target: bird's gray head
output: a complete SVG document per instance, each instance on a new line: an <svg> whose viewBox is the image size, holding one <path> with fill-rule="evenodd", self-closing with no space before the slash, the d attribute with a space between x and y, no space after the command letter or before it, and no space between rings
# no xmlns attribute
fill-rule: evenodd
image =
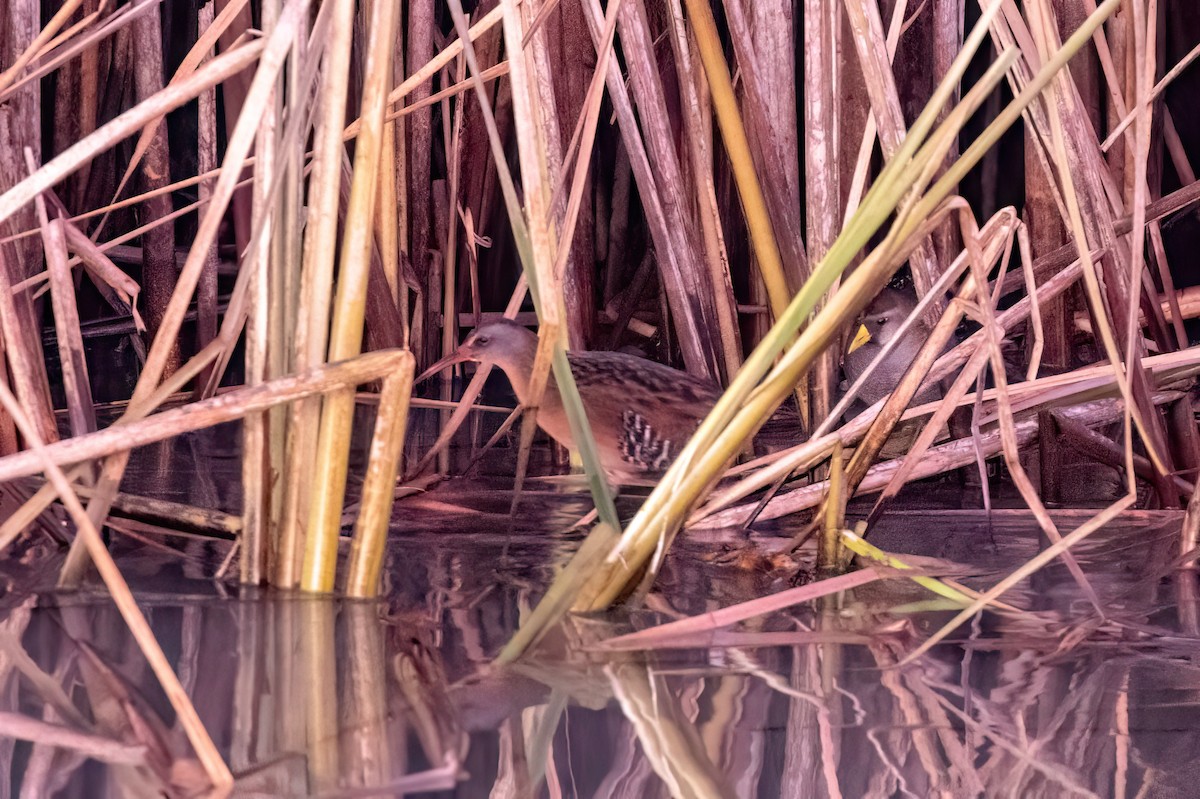
<svg viewBox="0 0 1200 799"><path fill-rule="evenodd" d="M484 324L474 330L454 352L434 364L418 378L419 382L453 364L467 361L497 365L512 377L515 372L531 369L537 348L537 337L532 331L510 320L504 319Z"/></svg>
<svg viewBox="0 0 1200 799"><path fill-rule="evenodd" d="M896 289L884 288L863 312L860 321L870 335L872 343L882 346L887 344L894 336L915 307L916 303L909 295Z"/></svg>
<svg viewBox="0 0 1200 799"><path fill-rule="evenodd" d="M463 342L457 350L463 359L483 363L494 363L502 367L507 363L522 362L535 356L537 345L537 337L532 331L510 320L505 319L487 323L474 330Z"/></svg>

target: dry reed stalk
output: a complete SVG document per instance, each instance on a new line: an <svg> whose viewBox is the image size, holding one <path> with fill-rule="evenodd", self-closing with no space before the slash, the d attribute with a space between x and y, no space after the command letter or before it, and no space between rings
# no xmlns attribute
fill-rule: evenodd
<svg viewBox="0 0 1200 799"><path fill-rule="evenodd" d="M1070 225L1083 262L1086 290L1105 351L1118 373L1127 376L1126 406L1161 474L1168 467L1162 462L1164 434L1161 419L1146 406L1147 388L1138 363L1146 351L1139 338L1133 350L1122 357L1107 316L1127 318L1139 304L1129 302L1133 285L1140 285L1141 275L1129 276L1119 264L1130 263L1129 245L1116 235L1114 219L1121 209L1114 211L1110 203L1120 202L1111 189L1110 172L1103 167L1096 140L1089 135L1090 127L1079 111L1079 100L1073 84L1064 75L1051 84L1051 96L1059 102L1046 104L1047 112L1030 114L1035 130L1045 143L1060 180ZM1024 59L1009 77L1019 87L1057 41L1057 31L1051 29L1041 4L1031 31L1015 13L1005 14L1003 25L998 21L992 34L1001 40L1011 39L1020 43ZM1104 270L1103 295L1100 273L1084 246L1086 242L1097 243L1111 251L1110 257L1100 259L1099 267Z"/></svg>
<svg viewBox="0 0 1200 799"><path fill-rule="evenodd" d="M566 186L565 154L556 87L564 85L565 75L556 78L544 28L530 29L535 20L531 3L522 2L517 7L525 32L522 45L526 54L527 75L530 81L531 109L539 134L538 146L546 186L549 230L560 240L551 262L551 282L543 281L548 293L553 285L553 294L561 304L562 339L566 348L584 346L588 332L583 329L582 320L591 314L578 307L585 299L579 279L582 269L574 255L577 251L574 239L577 220L566 220L567 199L555 186ZM585 180L586 172L578 176Z"/></svg>
<svg viewBox="0 0 1200 799"><path fill-rule="evenodd" d="M436 358L437 332L434 319L439 299L434 293L430 275L432 268L429 255L431 230L430 163L428 155L432 147L432 116L429 110L420 110L411 116L407 125L409 161L406 166L410 236L409 252L413 270L421 286L412 323L412 344L419 363L428 364ZM398 94L403 87L413 80L409 96L417 104L431 93L427 81L458 54L448 52L449 46L437 55L446 57L439 64L433 48L435 24L433 0L415 0L408 8L407 63L414 70L421 64L428 74L417 83L415 71L388 99L389 106L403 96Z"/></svg>
<svg viewBox="0 0 1200 799"><path fill-rule="evenodd" d="M717 495L692 516L691 524L794 471L803 471L827 457L836 439L850 446L862 435L874 415L867 412L853 420L836 433L813 439L788 451L763 458L739 468L743 473L756 463L768 466ZM1113 382L1104 365L1057 377L1043 378L1014 386L1013 410L1020 411L1048 403L1066 403L1094 394L1104 384L1112 394ZM1180 376L1176 364L1192 363L1197 355L1190 352L1157 357L1146 362L1155 373L1157 382L1166 384ZM919 407L906 413L904 418L911 419L934 410L948 414L954 396L948 395L940 404ZM973 342L968 341L938 361L928 382L933 382L938 371L949 372L941 366ZM978 397L967 396L956 402L963 405L979 400L992 401L995 392L986 392ZM987 356L980 348L974 346L964 358L981 359ZM919 456L920 442L912 444L909 452ZM921 458L910 456L905 468L919 462ZM964 371L972 374L976 367L969 366ZM983 417L981 423L989 423L992 419ZM1011 312L1020 308L1014 308L1005 313L1012 319ZM1184 374L1193 368L1185 367Z"/></svg>
<svg viewBox="0 0 1200 799"><path fill-rule="evenodd" d="M688 33L679 0L671 0L670 17L671 38L683 108L684 139L688 144L690 174L696 197L697 212L704 240L703 251L716 297L716 314L720 332L725 380L735 373L742 360L741 338L736 312L736 298L733 291L728 255L721 226L720 208L716 197L711 116L709 112L710 90L703 72L695 69L692 62L695 40ZM618 332L625 328L619 318L616 327ZM630 314L635 298L631 297Z"/></svg>
<svg viewBox="0 0 1200 799"><path fill-rule="evenodd" d="M553 266L554 274L562 276L567 323L568 339L573 349L583 349L591 335L593 290L590 275L585 276L584 259L590 264L592 245L592 226L586 215L590 208L585 192L590 186L590 170L603 96L604 83L613 49L616 21L616 8L609 10L603 44L598 52L597 65L578 103L573 103L571 108L577 112L576 133L566 155L569 160L572 148L576 151L566 203L561 215L560 242ZM564 165L560 170L561 175L560 188L565 185L566 170ZM577 239L577 231L586 234Z"/></svg>
<svg viewBox="0 0 1200 799"><path fill-rule="evenodd" d="M234 536L241 530L241 521L239 516L212 509L150 497L119 493L113 503L113 508L129 516L168 521L173 525L204 531L207 535ZM75 493L82 498L88 498L94 494L93 489L79 485L74 485ZM73 470L66 470L66 475L70 477Z"/></svg>
<svg viewBox="0 0 1200 799"><path fill-rule="evenodd" d="M804 7L804 117L805 199L808 257L820 262L836 239L841 220L842 191L840 183L841 167L839 160L840 144L840 46L842 23L841 2L837 0L806 0ZM812 421L825 419L830 413L836 381L837 364L835 348L829 348L811 373Z"/></svg>
<svg viewBox="0 0 1200 799"><path fill-rule="evenodd" d="M252 216L261 232L251 238L254 255L242 268L248 272L247 292L249 297L245 330L245 385L261 385L268 377L268 353L271 346L270 314L272 305L279 302L272 289L272 250L278 216L270 197L270 188L280 168L277 136L282 99L277 86L266 98L255 141L255 163L252 199ZM269 513L272 479L269 454L270 442L267 416L264 412L245 415L242 424L242 533L240 539L240 581L246 584L261 584L270 566L273 532ZM261 7L263 31L269 36L280 11L279 0L266 0ZM286 350L287 341L276 340L278 350ZM293 52L292 61L299 56Z"/></svg>
<svg viewBox="0 0 1200 799"><path fill-rule="evenodd" d="M653 649L674 638L692 637L719 629L871 583L883 577L882 573L869 566L851 573L832 577L721 608L701 615L685 617L634 632L605 639L599 645L600 649L608 651L636 651Z"/></svg>
<svg viewBox="0 0 1200 799"><path fill-rule="evenodd" d="M70 147L45 164L34 174L14 185L0 197L0 221L7 221L22 209L38 194L53 186L77 170L85 163L150 122L181 106L205 90L241 71L258 59L267 44L261 40L249 42L215 58L176 87L164 90L120 115Z"/></svg>
<svg viewBox="0 0 1200 799"><path fill-rule="evenodd" d="M465 228L464 247L469 263L471 316L474 325L478 323L481 306L478 258L478 248L482 243L476 236L490 227L495 194L495 171L488 142L489 135L479 104L464 98L464 141L461 149L464 163L461 167L463 190L458 214ZM492 30L475 41L474 48L481 66L488 65L480 76L485 80L501 71L507 75L507 61L501 61L502 33L498 30ZM490 0L477 6L475 14L481 17L496 7L496 0ZM489 88L489 104L498 103L499 84ZM506 139L510 132L501 125L501 133ZM464 325L460 313L459 326Z"/></svg>
<svg viewBox="0 0 1200 799"><path fill-rule="evenodd" d="M1001 453L1003 445L999 431L984 432L978 441L971 438L955 440L929 449L922 460L916 464L908 479L916 480L971 465L977 458L976 448L981 447L987 458ZM822 482L801 487L773 499L761 511L759 518L767 520L781 517L816 507L828 492L828 484ZM1071 418L1087 426L1098 426L1119 420L1122 410L1114 400L1103 400L1076 405L1067 411ZM872 467L860 485L859 493L873 493L886 487L899 471L903 461L886 461ZM754 508L754 504L732 507L706 516L706 526L718 527L738 523ZM1023 448L1038 440L1038 424L1036 418L1015 423L1016 443ZM1179 394L1170 392L1159 392L1154 395L1160 403L1174 401Z"/></svg>
<svg viewBox="0 0 1200 799"><path fill-rule="evenodd" d="M231 77L222 84L222 98L225 111L223 121L227 137L231 137L234 128L249 100L248 96L252 79L243 73ZM252 219L252 195L249 189L239 188L232 197L230 214L237 253L246 253L249 248ZM227 28L218 36L217 47L218 52L226 52L250 34L254 27L253 13L249 4L245 4L234 15ZM229 4L239 4L240 0L216 0L218 16Z"/></svg>
<svg viewBox="0 0 1200 799"><path fill-rule="evenodd" d="M73 728L40 720L18 713L0 712L0 735L10 739L28 741L39 745L76 753L81 756L112 765L121 765L146 767L147 746L138 744L127 744L102 736L80 731Z"/></svg>
<svg viewBox="0 0 1200 799"><path fill-rule="evenodd" d="M1003 454L1011 476L1022 498L1033 513L1045 535L1053 543L1060 543L1062 538L1021 463L1012 406L1009 395L999 336L996 331L994 306L987 290L987 269L978 245L976 225L970 211L960 214L963 238L971 254L971 267L978 296L975 307L980 311L980 320L988 347L997 400L996 404ZM1104 608L1098 595L1069 550L1064 550L1061 555L1068 570L1096 609L1103 615ZM1130 478L1130 495L1136 498L1132 474Z"/></svg>
<svg viewBox="0 0 1200 799"><path fill-rule="evenodd" d="M461 100L454 104L453 122L451 122L451 102L447 99L441 103L443 140L449 172L447 200L446 204L449 209L444 215L444 238L441 244L441 291L442 295L441 322L441 353L446 357L457 347L457 315L458 215L454 210L458 208L460 200L461 153L463 134L463 110L466 103ZM444 473L449 470L449 451L443 451L439 456L439 472ZM444 382L441 386L441 400L446 401L452 400L450 383ZM458 60L457 75L460 83L464 74L465 64L461 55ZM439 414L441 425L445 426L449 418L449 412ZM435 228L440 228L442 224L435 219Z"/></svg>
<svg viewBox="0 0 1200 799"><path fill-rule="evenodd" d="M857 209L861 201L869 175L871 161L878 129L878 125L868 99L866 117L854 166L849 183L846 187L846 206L844 218L850 218ZM885 43L887 61L889 65L895 57L909 0L897 0L890 20ZM862 78L863 73L860 60L857 77ZM853 105L844 109L848 114L854 111ZM865 93L865 82L862 89Z"/></svg>
<svg viewBox="0 0 1200 799"><path fill-rule="evenodd" d="M3 337L10 381L13 389L37 428L40 440L53 441L58 439L40 337L32 303L27 292L13 294L14 263L0 251L0 331Z"/></svg>
<svg viewBox="0 0 1200 799"><path fill-rule="evenodd" d="M759 154L756 163L777 245L782 254L788 285L793 289L809 276L810 265L803 246L801 212L798 203L800 189L797 178L798 160L794 157L789 166L787 159L796 155L799 149L795 134L788 130L796 117L794 112L784 119L776 110L776 101L768 99L767 92L776 88L761 77L760 59L752 44L753 38L742 1L725 3L726 16L738 64L748 117L753 121L750 129L757 134L753 152ZM699 25L707 24L693 14L693 26L700 44ZM762 57L779 59L786 58L782 52L766 54ZM785 26L785 22L770 23Z"/></svg>
<svg viewBox="0 0 1200 799"><path fill-rule="evenodd" d="M136 421L122 421L97 432L45 445L42 454L57 465L66 466L109 456L195 430L243 418L246 414L263 411L274 406L325 393L352 390L354 386L378 380L398 368L405 361L401 351L379 351L365 354L353 359L320 367L270 381L257 386L237 389L213 398L166 410ZM30 452L20 452L0 459L0 482L33 475L40 471L38 456Z"/></svg>
<svg viewBox="0 0 1200 799"><path fill-rule="evenodd" d="M95 128L96 97L92 94L92 112L90 121L81 118L83 82L81 62L70 61L64 64L55 77L52 105L53 124L50 151L59 151ZM76 207L85 202L86 180L85 175L78 175L60 189Z"/></svg>
<svg viewBox="0 0 1200 799"><path fill-rule="evenodd" d="M390 201L395 212L395 244L396 292L394 298L400 311L404 332L404 347L410 347L411 328L409 292L416 287L411 263L409 191L408 186L408 144L407 123L389 113L384 119L394 123L390 127L394 151L392 155L392 167L395 178ZM393 88L404 80L407 60L407 33L403 24L398 23L392 61ZM404 111L403 106L396 111Z"/></svg>
<svg viewBox="0 0 1200 799"><path fill-rule="evenodd" d="M21 72L53 38L55 34L80 7L83 0L67 0L56 12L49 22L38 31L38 9L21 10L14 8L9 20L18 24L14 34L20 37L22 28L38 32L11 62L6 56L6 61L9 65L0 75L0 92L14 84Z"/></svg>
<svg viewBox="0 0 1200 799"><path fill-rule="evenodd" d="M785 265L774 227L774 219L786 220L779 232L786 236L798 231L790 230L798 188L791 186L775 186L775 208L770 208L757 174L743 123L710 8L696 0L686 0L691 25L711 93L713 107L737 185L757 263L775 318L779 318L792 294L790 283L803 277L807 271L807 264L799 247L799 236L788 248L788 261ZM768 123L760 132L760 142L776 143L776 130ZM803 419L807 408L807 398L801 390L797 395ZM764 107L755 121L761 126L767 120ZM787 170L777 173L786 177Z"/></svg>
<svg viewBox="0 0 1200 799"><path fill-rule="evenodd" d="M93 24L99 19L104 8L100 5L100 0L88 0L82 9L83 13L82 17L60 33L55 35L39 47L31 63L39 61L77 36ZM107 0L103 3L107 6ZM77 5L75 10L79 10Z"/></svg>
<svg viewBox="0 0 1200 799"><path fill-rule="evenodd" d="M375 216L374 203L377 196L377 168L382 142L383 119L391 73L390 57L397 10L391 3L381 2L374 5L367 55L362 107L363 124L356 146L354 175L346 216L346 229L342 241L339 278L331 329L328 359L335 361L357 356L361 348ZM334 589L341 507L344 497L353 410L353 392L341 392L327 396L323 402L316 457L317 471L310 508L311 525L306 536L300 587L309 592L328 592Z"/></svg>
<svg viewBox="0 0 1200 799"><path fill-rule="evenodd" d="M168 88L137 105L42 167L38 172L0 198L0 219L6 200L18 201L22 193L61 172L70 173L81 161L107 148L115 137L132 132L219 81L238 71L232 67L243 63L232 56L260 56L259 65L247 94L246 112L239 117L227 145L225 161L213 193L213 199L198 228L191 250L180 272L176 288L162 318L161 333L148 353L144 370L135 388L126 417L149 412L144 403L163 378L176 338L222 216L231 198L267 99L293 40L293 35L307 10L307 0L288 0L277 27L260 47L243 46L214 59L172 90ZM99 485L102 490L88 503L93 525L102 523L128 460L127 451L105 461ZM86 563L83 549L76 545L64 565L61 583L70 585L78 580Z"/></svg>
<svg viewBox="0 0 1200 799"><path fill-rule="evenodd" d="M415 366L411 353L403 351L398 371L389 374L384 379L360 502L361 507L352 542L347 574L346 593L353 597L374 597L378 593L400 456L403 447Z"/></svg>
<svg viewBox="0 0 1200 799"><path fill-rule="evenodd" d="M398 224L400 220L397 202L397 180L387 180L387 176L397 175L397 149L396 134L399 123L392 122L384 126L379 172L385 177L379 182L379 195L376 202L376 231L385 279L389 289L392 302L399 304L401 274ZM402 47L398 43L393 46L391 73L392 79L387 86L389 92L393 89L397 76L402 74ZM402 41L403 24L397 24L397 42ZM397 56L401 59L397 65Z"/></svg>
<svg viewBox="0 0 1200 799"><path fill-rule="evenodd" d="M196 349L202 349L212 341L217 331L217 272L219 261L217 242L211 244L197 287L196 298L197 313L196 330ZM217 166L217 100L215 87L200 93L198 98L197 137L197 170L202 174L215 170ZM198 30L205 31L213 24L215 0L208 0L201 5L198 14ZM211 193L209 184L204 180L197 184L198 203L202 205L209 200ZM203 374L197 381L197 389L207 382L207 375ZM213 54L209 48L201 56L206 59Z"/></svg>
<svg viewBox="0 0 1200 799"><path fill-rule="evenodd" d="M63 375L63 383L72 435L80 435L92 432L96 429L96 419L92 399L91 388L80 328L74 285L67 261L66 238L61 218L49 221L44 201L40 196L36 202L39 220L43 227L43 239L50 280L54 322ZM32 162L32 153L27 150L26 155Z"/></svg>
<svg viewBox="0 0 1200 799"><path fill-rule="evenodd" d="M330 3L331 16L317 93L313 142L314 150L296 318L306 322L297 326L293 345L292 364L295 369L315 368L325 360L327 345L337 239L343 149L342 134L345 121L353 21L353 3ZM289 450L275 570L273 583L290 589L299 585L307 528L307 516L314 474L310 466L316 458L321 403L316 399L292 405L289 429Z"/></svg>
<svg viewBox="0 0 1200 799"><path fill-rule="evenodd" d="M598 0L589 0L584 9L598 54L603 41L605 11L615 11L630 74L630 85L627 89L616 62L610 62L607 85L625 147L630 156L640 197L644 204L654 240L662 278L684 363L690 373L710 377L720 374L717 353L721 350L714 338L719 328L708 320L714 303L707 272L695 270L702 259L691 236L686 233L692 227L676 197L688 196L666 108L666 101L644 6L637 0L626 0L617 8L601 10ZM633 113L636 100L638 115Z"/></svg>
<svg viewBox="0 0 1200 799"><path fill-rule="evenodd" d="M204 727L122 576L106 547L95 524L91 521L63 472L45 453L45 447L36 429L22 410L16 397L4 385L0 385L0 401L15 421L31 449L29 450L55 487L77 527L79 536L83 541L113 600L176 713L178 719L214 787L220 790L227 789L233 782L232 776Z"/></svg>
<svg viewBox="0 0 1200 799"><path fill-rule="evenodd" d="M679 227L672 224L674 214L669 216L669 197L661 194L645 143L638 133L639 127L628 90L617 63L611 61L605 78L610 100L614 108L623 146L619 148L619 162L627 157L642 205L658 262L668 292L673 292L683 273L693 261L686 260L686 253L675 240ZM610 238L616 234L616 246L610 250L610 264L616 264L615 258L623 252L625 215L628 210L628 195L619 192L615 203ZM597 53L601 52L607 28L604 14L598 2L589 1L584 6L585 15ZM700 356L684 347L685 364L690 356L695 360ZM610 5L607 11L617 10L618 6Z"/></svg>
<svg viewBox="0 0 1200 799"><path fill-rule="evenodd" d="M297 371L295 342L301 328L307 328L308 320L299 315L304 251L304 226L307 215L307 143L314 130L320 65L324 55L332 10L321 7L310 29L297 28L285 80L287 122L280 135L278 147L283 154L280 160L283 173L278 190L278 225L270 275L272 304L269 311L271 345L268 350L268 374L272 379ZM270 494L271 549L277 553L282 534L286 489L278 483L288 474L291 409L280 407L269 412L269 478L275 485ZM277 564L272 563L272 572L277 571Z"/></svg>
<svg viewBox="0 0 1200 799"><path fill-rule="evenodd" d="M906 134L906 128L878 7L872 2L851 2L846 4L847 15L870 99L873 116L877 123L879 140L885 158L892 159L900 148ZM937 280L942 271L932 247L923 242L914 252L910 265L914 283L918 296L923 296ZM936 301L927 318L933 319L940 315L941 303ZM946 150L957 150L956 138ZM956 95L959 88L955 86L951 96Z"/></svg>
<svg viewBox="0 0 1200 799"><path fill-rule="evenodd" d="M6 377L0 366L0 382L7 380L34 417L34 421L42 435L51 438L57 436L53 424L48 424L45 415L49 400L48 386L43 388L45 381L40 339L36 334L36 317L28 292L12 293L12 287L21 282L41 259L35 242L0 248L0 294L0 336L10 360L8 366L11 376ZM41 152L41 96L39 84L33 81L22 88L10 92L4 99L6 111L0 118L0 190L7 190L28 174L23 154L28 146L38 158ZM39 10L32 5L16 3L0 7L0 64L6 65L3 81L12 90L12 80L36 51L39 38ZM0 412L0 438L6 450L16 450L16 430L6 413ZM0 226L0 231L8 233L12 227L39 230L33 208L26 208L12 223Z"/></svg>
<svg viewBox="0 0 1200 799"><path fill-rule="evenodd" d="M597 73L582 55L590 53L593 47L582 3L542 3L541 15L553 11L548 18L543 36L551 65L548 74L552 79L559 126L563 139L570 130L571 141L563 150L563 165L576 161L576 149L582 162L576 164L571 186L579 185L578 198L572 203L569 194L563 226L570 224L575 228L568 236L565 231L560 237L570 244L563 278L569 342L572 349L589 349L596 337L597 277L596 273L598 225L596 203L597 195L592 166L594 134L581 136L590 105L596 95L603 93L606 69ZM563 169L564 180L556 187L555 198L563 193L567 171ZM563 261L561 253L556 260Z"/></svg>
<svg viewBox="0 0 1200 799"><path fill-rule="evenodd" d="M48 482L42 485L27 498L19 497L23 501L0 525L0 552L4 552L15 540L40 518L45 511L58 497L54 485ZM67 478L75 484L92 470L86 465L77 465L66 472ZM13 452L17 451L14 446Z"/></svg>
<svg viewBox="0 0 1200 799"><path fill-rule="evenodd" d="M94 53L103 39L133 22L138 16L156 8L158 4L155 0L150 2L131 3L117 9L87 33L74 36L69 44L64 44L53 52L42 52L31 62L32 66L20 77L0 92L0 101L5 100L24 87L53 72L79 54L85 62L89 59L89 52ZM93 13L80 22L86 25L92 24L97 19ZM95 99L95 94L80 93ZM80 109L81 114L88 114L87 109ZM81 129L86 130L87 126L81 125ZM85 63L85 75L88 70Z"/></svg>
<svg viewBox="0 0 1200 799"><path fill-rule="evenodd" d="M832 574L842 570L842 565L844 552L841 542L842 532L845 527L845 505L855 486L846 486L844 473L846 466L840 442L835 442L831 453L829 475L829 493L825 501L823 519L818 542L818 550L815 564L819 574Z"/></svg>
<svg viewBox="0 0 1200 799"><path fill-rule="evenodd" d="M932 80L935 85L941 81L951 65L953 56L960 49L964 30L966 0L933 0L932 19L932 47L933 61ZM932 238L934 263L944 265L954 258L961 249L957 227L948 219L945 224L935 231ZM955 140L948 150L946 160L947 165L959 155L959 146ZM944 109L944 115L957 103L961 90L953 92ZM957 192L957 186L952 190Z"/></svg>

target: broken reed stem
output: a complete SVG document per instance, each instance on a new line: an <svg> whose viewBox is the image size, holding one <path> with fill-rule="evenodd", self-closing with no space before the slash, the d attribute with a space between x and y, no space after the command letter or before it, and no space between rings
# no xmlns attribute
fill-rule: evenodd
<svg viewBox="0 0 1200 799"><path fill-rule="evenodd" d="M835 441L831 456L829 482L829 492L825 500L824 523L817 555L817 572L826 574L837 571L840 564L841 536L844 526L844 504L846 495L843 488L844 474L844 465L841 441Z"/></svg>
<svg viewBox="0 0 1200 799"><path fill-rule="evenodd" d="M44 246L50 279L53 315L72 435L80 435L96 430L96 421L80 326L74 283L67 262L66 238L61 219L48 220L44 200L39 196L36 201L39 219L44 228ZM27 157L32 161L32 153L26 150Z"/></svg>
<svg viewBox="0 0 1200 799"><path fill-rule="evenodd" d="M121 453L188 432L243 418L246 414L263 411L280 404L335 391L348 391L352 397L355 386L381 379L400 368L406 356L401 350L383 350L371 352L343 362L319 367L297 374L276 379L256 386L237 389L209 399L166 410L134 422L120 422L97 432L64 440L44 446L41 454L58 466L67 466ZM42 472L39 456L27 450L0 458L0 483Z"/></svg>
<svg viewBox="0 0 1200 799"><path fill-rule="evenodd" d="M415 367L415 362L410 352L403 350L399 369L384 378L366 473L360 502L361 507L351 547L346 588L347 596L363 598L374 597L378 593L399 462L403 446Z"/></svg>
<svg viewBox="0 0 1200 799"><path fill-rule="evenodd" d="M334 361L356 356L361 348L374 224L374 213L387 88L390 84L392 45L398 9L392 2L374 3L366 63L362 107L363 124L356 147L353 178L340 259L340 271L330 339L329 360ZM341 513L346 483L354 403L353 392L343 391L325 396L322 408L316 460L316 470L300 585L305 591L327 593L334 589Z"/></svg>

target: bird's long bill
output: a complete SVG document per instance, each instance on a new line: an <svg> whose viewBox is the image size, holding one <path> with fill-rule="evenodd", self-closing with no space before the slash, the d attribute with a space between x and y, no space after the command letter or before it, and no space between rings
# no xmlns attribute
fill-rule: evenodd
<svg viewBox="0 0 1200 799"><path fill-rule="evenodd" d="M434 363L420 375L416 378L415 383L419 383L437 374L447 368L455 364L469 360L469 356L460 349L448 355Z"/></svg>
<svg viewBox="0 0 1200 799"><path fill-rule="evenodd" d="M871 340L871 336L865 325L860 324L855 336L847 350L847 354L851 353L866 344Z"/></svg>

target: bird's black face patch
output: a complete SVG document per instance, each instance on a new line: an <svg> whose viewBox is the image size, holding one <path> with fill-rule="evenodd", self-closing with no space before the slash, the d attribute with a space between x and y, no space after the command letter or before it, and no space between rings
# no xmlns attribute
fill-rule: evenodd
<svg viewBox="0 0 1200 799"><path fill-rule="evenodd" d="M643 416L633 411L627 410L622 413L623 433L620 444L621 457L626 462L648 471L661 471L669 465L673 457L671 441L660 437Z"/></svg>

